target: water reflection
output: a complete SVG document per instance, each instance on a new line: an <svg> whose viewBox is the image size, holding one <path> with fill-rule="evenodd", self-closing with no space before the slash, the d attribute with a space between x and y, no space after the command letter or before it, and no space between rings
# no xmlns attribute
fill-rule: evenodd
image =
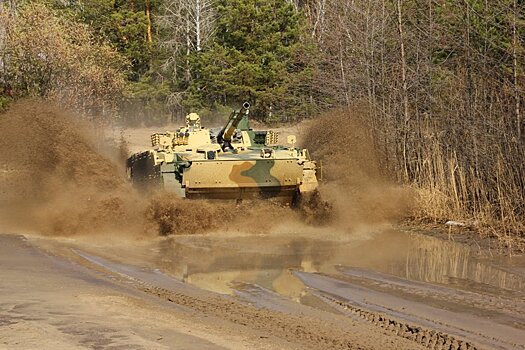
<svg viewBox="0 0 525 350"><path fill-rule="evenodd" d="M520 260L523 262L523 257L517 257L511 261L500 259L490 259L477 256L467 246L448 241L416 234L411 234L410 245L406 258L406 273L398 275L409 279L446 284L464 284L473 288L477 284L481 284L476 288L481 288L485 285L509 290L520 291L525 291L524 277L519 274L505 270L508 263L515 263Z"/></svg>
<svg viewBox="0 0 525 350"><path fill-rule="evenodd" d="M388 231L365 236L361 235L349 235L342 237L330 237L329 233L321 237L281 236L243 236L239 237L197 236L185 236L173 237L160 243L155 265L187 282L206 289L222 293L231 293L231 286L237 282L253 283L297 300L302 296L304 286L289 270L294 269L308 272L339 273L334 267L338 265L363 268L390 274L409 279L442 284L453 284L457 287L469 289L476 288L496 288L524 292L525 283L523 275L508 269L508 262L484 259L476 255L467 246L422 235L397 231Z"/></svg>

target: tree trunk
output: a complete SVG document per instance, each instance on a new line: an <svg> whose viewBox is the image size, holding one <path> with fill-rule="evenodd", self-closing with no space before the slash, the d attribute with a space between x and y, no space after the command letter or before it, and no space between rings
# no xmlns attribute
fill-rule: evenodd
<svg viewBox="0 0 525 350"><path fill-rule="evenodd" d="M513 40L512 50L513 60L513 81L514 85L515 105L515 112L517 131L517 136L518 140L521 140L521 133L522 131L520 107L520 96L519 92L520 90L518 82L518 65L517 52L518 38L516 25L517 9L517 0L513 0L513 18L512 30Z"/></svg>
<svg viewBox="0 0 525 350"><path fill-rule="evenodd" d="M404 34L402 22L402 7L401 0L397 0L398 27L400 42L401 69L402 88L403 92L404 122L407 124L410 118L409 113L409 101L408 92L407 71L407 67L405 49L404 38Z"/></svg>
<svg viewBox="0 0 525 350"><path fill-rule="evenodd" d="M196 0L196 14L195 18L196 24L196 49L197 51L201 51L201 5L200 0Z"/></svg>
<svg viewBox="0 0 525 350"><path fill-rule="evenodd" d="M186 70L185 79L187 83L189 83L191 79L191 75L190 68L189 58L191 51L191 45L190 24L190 19L188 14L188 18L186 20Z"/></svg>
<svg viewBox="0 0 525 350"><path fill-rule="evenodd" d="M467 113L468 119L466 120L472 121L473 97L473 83L472 79L471 44L471 37L470 28L471 24L470 17L470 9L468 1L465 1L466 21L467 21L466 26L466 32L465 34L466 38L465 43L466 41L466 47L467 51L466 53L466 57L467 63L466 61L467 84Z"/></svg>
<svg viewBox="0 0 525 350"><path fill-rule="evenodd" d="M404 34L402 22L402 7L401 0L397 0L398 29L399 35L400 45L401 67L401 72L403 103L403 117L404 115L402 154L403 154L404 172L405 179L409 180L408 163L407 149L408 135L408 124L410 119L409 110L408 84L407 81L407 67L405 50L404 41Z"/></svg>
<svg viewBox="0 0 525 350"><path fill-rule="evenodd" d="M147 20L147 40L150 45L152 42L151 20L150 9L150 0L146 0L145 3L145 9Z"/></svg>

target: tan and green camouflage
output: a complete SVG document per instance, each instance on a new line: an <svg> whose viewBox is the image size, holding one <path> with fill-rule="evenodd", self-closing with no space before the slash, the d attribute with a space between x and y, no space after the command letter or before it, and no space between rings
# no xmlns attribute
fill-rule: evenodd
<svg viewBox="0 0 525 350"><path fill-rule="evenodd" d="M186 125L173 132L157 133L151 136L153 149L132 155L127 161L128 175L134 185L140 188L161 188L187 198L228 199L271 198L290 204L300 194L312 193L317 190L316 163L311 160L307 150L295 148L295 136L288 136L289 146L277 145L278 134L272 131L255 131L249 128L248 121L249 104L245 103L241 109L233 112L226 125L216 136L208 129L201 126L200 117L193 112L186 117Z"/></svg>

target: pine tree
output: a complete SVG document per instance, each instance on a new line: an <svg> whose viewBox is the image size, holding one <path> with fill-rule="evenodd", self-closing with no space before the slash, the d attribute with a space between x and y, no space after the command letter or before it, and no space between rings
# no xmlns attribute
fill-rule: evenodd
<svg viewBox="0 0 525 350"><path fill-rule="evenodd" d="M254 105L253 113L257 118L267 120L289 120L298 118L310 113L313 105L310 95L310 86L314 72L314 46L305 42L304 16L289 3L281 0L258 1L248 0L219 0L217 8L218 19L215 40L201 51L194 54L191 59L192 80L188 86L184 103L190 108L223 105L235 105L247 99Z"/></svg>

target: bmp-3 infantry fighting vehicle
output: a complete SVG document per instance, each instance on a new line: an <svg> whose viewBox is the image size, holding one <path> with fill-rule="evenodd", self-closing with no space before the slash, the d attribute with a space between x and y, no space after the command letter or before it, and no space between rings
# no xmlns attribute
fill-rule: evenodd
<svg viewBox="0 0 525 350"><path fill-rule="evenodd" d="M175 193L181 197L211 199L230 199L237 200L258 198L273 199L283 203L294 203L301 195L307 196L316 192L318 184L316 176L316 163L311 160L307 150L295 148L295 135L288 136L288 146L277 145L278 134L272 131L255 131L250 128L248 117L250 104L245 102L240 110L233 111L226 125L218 132L202 127L200 117L193 112L186 117L186 125L173 132L159 133L151 135L153 149L132 155L127 161L128 176L135 187L144 189L159 188Z"/></svg>

